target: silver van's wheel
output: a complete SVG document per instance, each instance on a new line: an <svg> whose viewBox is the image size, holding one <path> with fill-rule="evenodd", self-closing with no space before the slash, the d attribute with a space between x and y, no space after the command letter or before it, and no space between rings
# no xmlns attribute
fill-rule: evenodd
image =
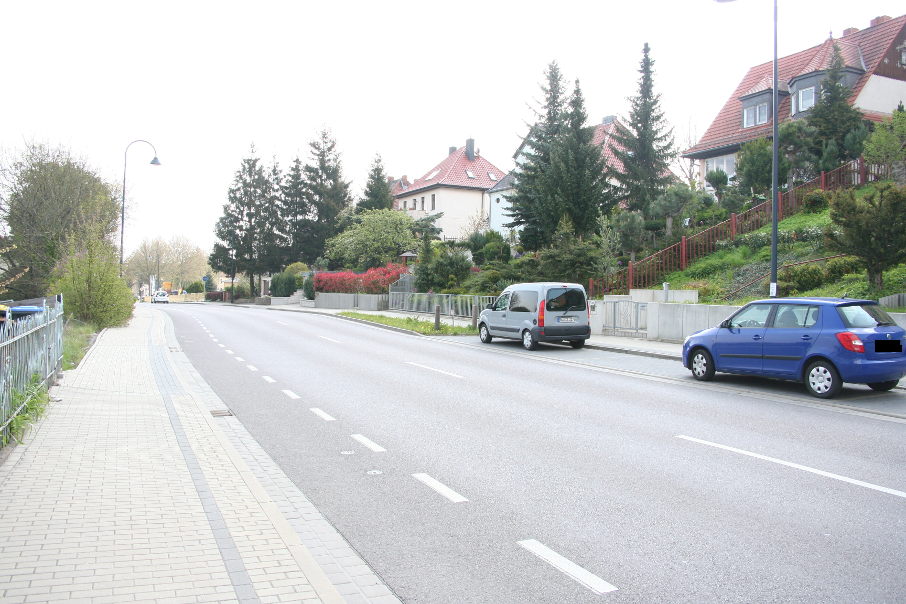
<svg viewBox="0 0 906 604"><path fill-rule="evenodd" d="M831 398L837 395L842 388L842 381L834 365L827 361L823 360L819 360L810 364L806 370L805 375L805 383L807 391L814 396L821 398Z"/></svg>
<svg viewBox="0 0 906 604"><path fill-rule="evenodd" d="M522 335L522 339L523 347L527 350L531 351L537 349L537 344L533 338L531 332L528 330L524 330Z"/></svg>
<svg viewBox="0 0 906 604"><path fill-rule="evenodd" d="M479 338L482 343L489 343L492 341L492 337L489 332L487 327L484 323L479 326Z"/></svg>

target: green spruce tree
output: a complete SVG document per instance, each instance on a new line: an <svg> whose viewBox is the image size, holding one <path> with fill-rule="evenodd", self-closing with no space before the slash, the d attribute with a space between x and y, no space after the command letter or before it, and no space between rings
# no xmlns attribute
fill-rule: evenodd
<svg viewBox="0 0 906 604"><path fill-rule="evenodd" d="M862 128L864 116L858 109L849 104L848 100L852 91L843 83L844 71L844 62L839 46L834 44L831 63L826 77L821 84L821 92L807 118L808 124L815 129L815 137L812 151L825 167L831 163L834 167L861 154L862 147L861 143L867 135L867 130ZM845 138L854 130L863 133L860 141L851 140L848 146ZM825 154L831 141L833 141L835 154L832 158Z"/></svg>
<svg viewBox="0 0 906 604"><path fill-rule="evenodd" d="M285 256L289 262L295 262L303 259L306 240L311 236L313 222L311 218L312 210L308 194L301 160L297 156L292 163L282 182L281 191L281 212L282 218L286 225L286 249Z"/></svg>
<svg viewBox="0 0 906 604"><path fill-rule="evenodd" d="M324 255L325 241L338 233L336 220L341 211L351 204L350 185L343 178L340 158L336 148L336 143L327 130L322 130L318 139L310 143L311 155L311 162L303 167L303 172L307 196L311 204L314 220L310 236L302 243L303 257L309 263Z"/></svg>
<svg viewBox="0 0 906 604"><path fill-rule="evenodd" d="M377 155L372 164L365 187L364 194L362 198L356 206L356 212L362 212L366 210L392 209L392 204L393 200L380 155Z"/></svg>
<svg viewBox="0 0 906 604"><path fill-rule="evenodd" d="M542 85L545 101L541 110L536 112L536 121L530 128L524 143L522 160L517 164L514 175L514 193L510 198L511 208L509 214L513 221L504 226L521 229L520 240L525 249L536 250L549 243L559 221L560 213L548 187L552 148L563 127L564 92L561 73L556 62L551 62L545 74L546 83Z"/></svg>
<svg viewBox="0 0 906 604"><path fill-rule="evenodd" d="M582 237L594 234L598 226L598 219L602 212L609 213L611 198L607 195L606 168L600 148L593 144L594 128L586 126L587 116L578 78L569 101L561 133L553 142L551 154L551 165L546 177L547 184L546 189L552 191L552 201L558 213L569 218L575 235Z"/></svg>
<svg viewBox="0 0 906 604"><path fill-rule="evenodd" d="M260 224L262 208L268 194L267 178L258 158L252 156L242 160L240 169L236 172L233 182L228 191L227 202L223 208L223 214L215 225L215 234L219 241L215 246L209 260L213 267L232 274L245 273L248 277L253 296L255 292L254 274L260 269L258 254L259 249L257 239L260 235Z"/></svg>
<svg viewBox="0 0 906 604"><path fill-rule="evenodd" d="M623 165L622 172L611 167L608 171L608 179L616 184L613 194L616 202L622 203L630 210L645 211L659 194L667 187L671 180L669 165L674 155L672 130L667 123L660 105L660 95L654 93L653 76L654 61L649 57L650 47L645 43L639 71L640 75L638 94L630 99L631 108L628 120L619 124L613 135L613 153Z"/></svg>

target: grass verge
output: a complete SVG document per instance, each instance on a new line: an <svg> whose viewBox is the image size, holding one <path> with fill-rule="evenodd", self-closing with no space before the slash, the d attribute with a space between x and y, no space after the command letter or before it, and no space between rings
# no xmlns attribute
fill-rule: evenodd
<svg viewBox="0 0 906 604"><path fill-rule="evenodd" d="M469 326L465 325L461 326L441 323L439 331L434 329L434 322L418 320L413 317L402 318L351 312L341 312L339 315L359 320L376 323L413 331L426 335L477 335L477 329L473 329Z"/></svg>
<svg viewBox="0 0 906 604"><path fill-rule="evenodd" d="M21 443L29 426L40 418L44 412L49 402L48 389L41 383L39 378L35 376L24 391L12 390L11 395L11 406L14 411L24 404L21 410L12 420L0 439L0 446L4 447L12 440Z"/></svg>
<svg viewBox="0 0 906 604"><path fill-rule="evenodd" d="M96 333L96 329L92 325L74 319L70 319L65 322L63 337L63 369L67 370L75 368L87 352Z"/></svg>

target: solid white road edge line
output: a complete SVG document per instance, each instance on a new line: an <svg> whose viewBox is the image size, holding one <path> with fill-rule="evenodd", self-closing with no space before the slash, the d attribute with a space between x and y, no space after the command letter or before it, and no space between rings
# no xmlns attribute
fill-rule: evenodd
<svg viewBox="0 0 906 604"><path fill-rule="evenodd" d="M521 546L597 594L601 594L616 591L618 588L607 582L552 550L534 539L529 539L516 542Z"/></svg>
<svg viewBox="0 0 906 604"><path fill-rule="evenodd" d="M733 452L793 468L816 474L822 476L900 497L906 498L906 492L880 486L817 469L751 452L720 444L683 435L676 435L677 438Z"/></svg>
<svg viewBox="0 0 906 604"><path fill-rule="evenodd" d="M282 390L282 391L285 395L291 399L298 399L301 397L300 396L289 390Z"/></svg>
<svg viewBox="0 0 906 604"><path fill-rule="evenodd" d="M269 376L262 376L262 379L267 382L270 383L275 383L276 381L275 379Z"/></svg>
<svg viewBox="0 0 906 604"><path fill-rule="evenodd" d="M310 411L325 421L336 421L336 419L330 415L319 408L310 408Z"/></svg>
<svg viewBox="0 0 906 604"><path fill-rule="evenodd" d="M375 443L366 437L360 434L352 434L351 437L369 449L374 452L385 452L386 449Z"/></svg>
<svg viewBox="0 0 906 604"><path fill-rule="evenodd" d="M341 342L335 339L331 338L321 335L318 336L318 337L325 340L330 341L330 342L340 344Z"/></svg>
<svg viewBox="0 0 906 604"><path fill-rule="evenodd" d="M427 474L423 473L411 474L416 479L454 503L466 502L469 500L444 485Z"/></svg>
<svg viewBox="0 0 906 604"><path fill-rule="evenodd" d="M407 364L428 370L436 372L456 378L463 379L463 376L451 373L414 362L406 362Z"/></svg>

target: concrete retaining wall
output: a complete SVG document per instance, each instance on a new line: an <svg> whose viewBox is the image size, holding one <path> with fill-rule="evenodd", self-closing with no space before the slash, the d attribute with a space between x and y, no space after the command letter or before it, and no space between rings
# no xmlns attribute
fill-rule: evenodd
<svg viewBox="0 0 906 604"><path fill-rule="evenodd" d="M663 289L630 289L630 297L633 301L642 302L663 302L686 303L698 303L698 290L668 290L665 301L665 293Z"/></svg>
<svg viewBox="0 0 906 604"><path fill-rule="evenodd" d="M647 339L681 342L685 337L697 331L715 326L741 307L728 305L670 304L652 302L647 304Z"/></svg>
<svg viewBox="0 0 906 604"><path fill-rule="evenodd" d="M292 304L291 297L276 297L272 296L270 299L270 306L287 305Z"/></svg>
<svg viewBox="0 0 906 604"><path fill-rule="evenodd" d="M315 298L315 308L350 309L371 310L375 311L382 310L387 310L389 307L389 295L385 294L359 294L329 293L317 292Z"/></svg>

